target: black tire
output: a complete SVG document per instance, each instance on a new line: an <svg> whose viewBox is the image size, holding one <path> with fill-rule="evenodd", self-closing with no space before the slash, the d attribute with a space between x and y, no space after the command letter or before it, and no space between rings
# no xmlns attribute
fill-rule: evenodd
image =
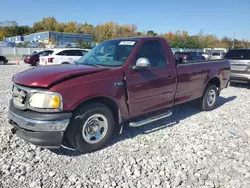
<svg viewBox="0 0 250 188"><path fill-rule="evenodd" d="M115 126L115 122L114 117L112 112L106 105L99 103L90 103L85 105L75 112L75 113L66 131L66 137L68 140L70 145L75 149L81 152L88 153L104 148L108 143L112 137L114 132ZM85 139L83 135L84 135L83 131L84 125L88 119L89 118L96 114L100 114L106 118L107 126L106 133L102 139L99 142L95 143L90 143Z"/></svg>
<svg viewBox="0 0 250 188"><path fill-rule="evenodd" d="M36 61L35 64L35 66L39 66L40 62L41 61Z"/></svg>
<svg viewBox="0 0 250 188"><path fill-rule="evenodd" d="M71 63L65 62L61 63L64 64L69 64Z"/></svg>
<svg viewBox="0 0 250 188"><path fill-rule="evenodd" d="M205 89L205 90L202 97L201 96L200 102L200 106L201 110L205 111L209 111L213 110L216 106L216 102L218 97L219 97L219 93L218 89L216 85L210 85L209 83ZM213 100L209 100L208 97L212 95L213 96ZM211 102L212 101L214 102Z"/></svg>

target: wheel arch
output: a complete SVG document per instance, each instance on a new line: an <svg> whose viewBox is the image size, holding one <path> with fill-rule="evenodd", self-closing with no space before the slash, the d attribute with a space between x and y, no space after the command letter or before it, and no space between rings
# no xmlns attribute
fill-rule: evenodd
<svg viewBox="0 0 250 188"><path fill-rule="evenodd" d="M60 64L71 64L68 62L63 62Z"/></svg>
<svg viewBox="0 0 250 188"><path fill-rule="evenodd" d="M211 78L207 80L206 84L204 86L202 93L204 94L205 91L209 84L210 85L216 85L218 89L218 91L220 91L221 85L221 81L219 77L217 76L213 76L215 77L211 77Z"/></svg>
<svg viewBox="0 0 250 188"><path fill-rule="evenodd" d="M91 98L87 100L85 100L78 105L74 110L75 111L81 108L85 105L91 103L100 103L106 105L112 112L114 116L115 120L115 121L117 124L121 124L123 122L123 118L122 118L119 106L115 100L109 97L105 96L97 96L92 98Z"/></svg>
<svg viewBox="0 0 250 188"><path fill-rule="evenodd" d="M215 85L219 88L221 87L221 81L219 77L215 76L215 77L210 78L207 83L206 85L210 84Z"/></svg>

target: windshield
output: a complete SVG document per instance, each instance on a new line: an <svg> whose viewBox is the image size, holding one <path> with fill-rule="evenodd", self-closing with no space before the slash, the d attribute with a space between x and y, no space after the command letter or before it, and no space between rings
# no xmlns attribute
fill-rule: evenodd
<svg viewBox="0 0 250 188"><path fill-rule="evenodd" d="M230 50L224 57L228 59L245 59L249 60L250 58L250 50Z"/></svg>
<svg viewBox="0 0 250 188"><path fill-rule="evenodd" d="M202 52L189 52L187 53L191 56L202 56L201 53Z"/></svg>
<svg viewBox="0 0 250 188"><path fill-rule="evenodd" d="M90 51L84 56L75 62L77 63L77 64L102 66L117 67L122 66L128 58L130 54L134 48L137 42L138 41L128 40L113 40L109 41L106 41L101 43L94 48Z"/></svg>

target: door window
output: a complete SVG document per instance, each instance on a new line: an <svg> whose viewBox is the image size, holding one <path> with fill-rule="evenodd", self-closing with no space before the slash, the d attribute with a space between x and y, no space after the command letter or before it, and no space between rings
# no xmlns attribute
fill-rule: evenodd
<svg viewBox="0 0 250 188"><path fill-rule="evenodd" d="M80 50L68 50L66 54L68 56L83 56Z"/></svg>
<svg viewBox="0 0 250 188"><path fill-rule="evenodd" d="M80 50L65 50L61 52L56 55L70 56L83 56Z"/></svg>
<svg viewBox="0 0 250 188"><path fill-rule="evenodd" d="M89 52L86 50L81 50L82 56L83 56L87 53Z"/></svg>
<svg viewBox="0 0 250 188"><path fill-rule="evenodd" d="M165 67L167 63L166 57L161 43L159 40L148 40L150 41L145 41L140 48L138 53L136 56L135 61L136 61L140 58L147 58L149 61L151 65L151 67Z"/></svg>
<svg viewBox="0 0 250 188"><path fill-rule="evenodd" d="M250 50L230 50L225 56L225 58L230 59L242 59L249 60L250 58Z"/></svg>

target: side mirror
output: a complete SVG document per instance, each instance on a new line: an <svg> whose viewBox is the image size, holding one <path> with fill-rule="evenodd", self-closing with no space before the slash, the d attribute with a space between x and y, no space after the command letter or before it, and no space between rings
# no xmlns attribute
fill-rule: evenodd
<svg viewBox="0 0 250 188"><path fill-rule="evenodd" d="M177 60L177 64L179 64L183 63L183 58L181 57L180 56Z"/></svg>
<svg viewBox="0 0 250 188"><path fill-rule="evenodd" d="M151 67L151 65L148 59L146 58L140 58L136 61L136 65L131 68L134 70L147 69Z"/></svg>

